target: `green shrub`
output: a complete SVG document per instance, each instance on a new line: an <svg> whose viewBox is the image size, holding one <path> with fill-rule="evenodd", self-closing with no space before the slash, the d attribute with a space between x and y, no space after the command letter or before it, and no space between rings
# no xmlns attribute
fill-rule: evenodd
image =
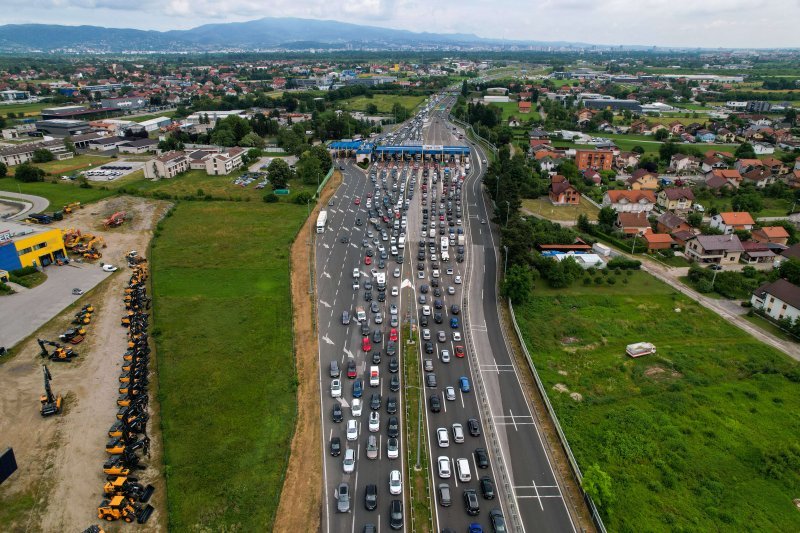
<svg viewBox="0 0 800 533"><path fill-rule="evenodd" d="M22 277L38 272L37 268L33 266L29 266L18 269L9 272L10 275L16 277Z"/></svg>
<svg viewBox="0 0 800 533"><path fill-rule="evenodd" d="M279 197L275 194L273 193L269 193L265 195L264 194L263 200L264 202L269 203L275 203L279 201Z"/></svg>
<svg viewBox="0 0 800 533"><path fill-rule="evenodd" d="M595 284L600 285L603 283L603 278L600 276L599 276L594 279Z"/></svg>
<svg viewBox="0 0 800 533"><path fill-rule="evenodd" d="M641 261L628 259L624 257L615 257L608 262L607 267L612 270L616 269L629 270L636 270L640 269L641 265Z"/></svg>

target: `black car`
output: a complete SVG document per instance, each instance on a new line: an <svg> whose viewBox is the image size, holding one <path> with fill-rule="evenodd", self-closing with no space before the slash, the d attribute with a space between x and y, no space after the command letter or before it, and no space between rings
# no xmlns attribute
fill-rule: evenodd
<svg viewBox="0 0 800 533"><path fill-rule="evenodd" d="M378 497L378 492L376 484L367 484L365 491L365 498L364 502L366 510L371 511L377 509Z"/></svg>
<svg viewBox="0 0 800 533"><path fill-rule="evenodd" d="M372 301L372 292L368 290L364 292L364 300L368 302Z"/></svg>
<svg viewBox="0 0 800 533"><path fill-rule="evenodd" d="M506 524L504 518L500 509L493 509L489 514L490 522L495 533L507 533Z"/></svg>
<svg viewBox="0 0 800 533"><path fill-rule="evenodd" d="M349 243L349 237L345 235L340 238L340 242L343 243Z"/></svg>
<svg viewBox="0 0 800 533"><path fill-rule="evenodd" d="M417 264L417 270L420 271L424 270L425 266L424 267L424 263L420 262L418 263Z"/></svg>
<svg viewBox="0 0 800 533"><path fill-rule="evenodd" d="M442 315L440 312L436 312L438 313L434 313L434 320L437 324L441 324L443 322Z"/></svg>
<svg viewBox="0 0 800 533"><path fill-rule="evenodd" d="M420 325L423 327L427 327L429 322L428 317L424 315L420 318Z"/></svg>
<svg viewBox="0 0 800 533"><path fill-rule="evenodd" d="M339 437L332 437L330 441L330 455L335 457L340 455L341 451L341 442Z"/></svg>
<svg viewBox="0 0 800 533"><path fill-rule="evenodd" d="M481 433L480 426L478 420L474 418L470 418L467 423L468 429L471 436L475 437L479 437Z"/></svg>
<svg viewBox="0 0 800 533"><path fill-rule="evenodd" d="M479 514L480 510L479 502L477 494L474 489L466 489L463 494L465 507L467 514L474 516Z"/></svg>
<svg viewBox="0 0 800 533"><path fill-rule="evenodd" d="M434 305L436 309L441 309L443 308L443 304L442 300L438 299L437 298L434 302Z"/></svg>
<svg viewBox="0 0 800 533"><path fill-rule="evenodd" d="M379 302L385 302L386 298L385 292L383 291L382 291L378 293L378 297L377 298Z"/></svg>
<svg viewBox="0 0 800 533"><path fill-rule="evenodd" d="M370 330L369 326L366 321L361 323L360 330L362 336L364 337L368 337L370 332Z"/></svg>
<svg viewBox="0 0 800 533"><path fill-rule="evenodd" d="M399 363L397 357L391 357L389 360L389 369L390 373L397 373L399 369Z"/></svg>
<svg viewBox="0 0 800 533"><path fill-rule="evenodd" d="M483 497L488 500L491 500L495 498L495 491L493 482L489 476L485 476L480 479L480 486Z"/></svg>
<svg viewBox="0 0 800 533"><path fill-rule="evenodd" d="M387 429L387 433L389 438L394 438L398 437L399 433L399 424L397 416L390 416L388 422Z"/></svg>
<svg viewBox="0 0 800 533"><path fill-rule="evenodd" d="M386 347L387 356L388 355L393 356L396 352L396 342L394 341L388 341Z"/></svg>
<svg viewBox="0 0 800 533"><path fill-rule="evenodd" d="M372 342L376 344L380 344L382 341L382 335L383 335L380 329L376 329L373 333L372 338Z"/></svg>
<svg viewBox="0 0 800 533"><path fill-rule="evenodd" d="M427 294L429 290L429 286L426 284L424 284L420 286L420 292L423 294Z"/></svg>
<svg viewBox="0 0 800 533"><path fill-rule="evenodd" d="M478 467L482 469L485 469L489 467L489 460L487 452L484 448L476 448L474 452L475 460Z"/></svg>
<svg viewBox="0 0 800 533"><path fill-rule="evenodd" d="M393 396L391 396L387 399L386 406L386 410L388 414L395 414L397 411L397 398Z"/></svg>
<svg viewBox="0 0 800 533"><path fill-rule="evenodd" d="M440 288L435 288L433 292L434 297L441 297L442 293Z"/></svg>
<svg viewBox="0 0 800 533"><path fill-rule="evenodd" d="M403 518L403 504L401 500L396 499L391 501L390 508L390 527L394 530L399 530L403 528L404 521Z"/></svg>
<svg viewBox="0 0 800 533"><path fill-rule="evenodd" d="M399 377L396 373L391 376L390 383L390 390L394 392L400 391L399 390L400 386L400 382Z"/></svg>
<svg viewBox="0 0 800 533"><path fill-rule="evenodd" d="M380 351L375 351L371 353L372 357L372 365L376 365L380 364L381 360L381 355Z"/></svg>
<svg viewBox="0 0 800 533"><path fill-rule="evenodd" d="M343 418L343 415L341 405L338 403L333 404L332 413L333 422L337 423L342 422Z"/></svg>
<svg viewBox="0 0 800 533"><path fill-rule="evenodd" d="M452 315L457 315L460 313L460 309L458 305L452 304L450 310Z"/></svg>
<svg viewBox="0 0 800 533"><path fill-rule="evenodd" d="M374 253L372 249L370 248L369 247L366 251L366 256L369 257L373 257Z"/></svg>
<svg viewBox="0 0 800 533"><path fill-rule="evenodd" d="M432 354L434 351L433 343L429 341L428 340L425 344L425 350L426 354Z"/></svg>
<svg viewBox="0 0 800 533"><path fill-rule="evenodd" d="M372 290L373 287L371 281L367 280L364 282L364 286L365 290Z"/></svg>
<svg viewBox="0 0 800 533"><path fill-rule="evenodd" d="M376 392L371 395L370 406L371 409L376 411L380 409L381 405L381 394Z"/></svg>
<svg viewBox="0 0 800 533"><path fill-rule="evenodd" d="M419 253L418 251L418 261L424 261L426 256L425 255L424 251L420 251Z"/></svg>
<svg viewBox="0 0 800 533"><path fill-rule="evenodd" d="M429 398L429 404L431 412L436 413L441 412L441 401L438 394L433 393Z"/></svg>
<svg viewBox="0 0 800 533"><path fill-rule="evenodd" d="M435 278L431 281L431 286L435 288L440 286L439 280Z"/></svg>

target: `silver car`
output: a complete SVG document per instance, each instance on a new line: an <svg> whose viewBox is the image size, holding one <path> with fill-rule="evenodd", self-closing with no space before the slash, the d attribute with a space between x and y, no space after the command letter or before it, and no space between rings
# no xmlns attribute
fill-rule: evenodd
<svg viewBox="0 0 800 533"><path fill-rule="evenodd" d="M342 482L344 483L340 483L335 492L335 496L337 500L337 512L345 513L350 511L350 495L349 484Z"/></svg>

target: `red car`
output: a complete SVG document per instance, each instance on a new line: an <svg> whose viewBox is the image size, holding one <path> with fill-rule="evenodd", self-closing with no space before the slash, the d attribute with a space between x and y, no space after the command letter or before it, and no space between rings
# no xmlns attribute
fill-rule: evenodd
<svg viewBox="0 0 800 533"><path fill-rule="evenodd" d="M463 358L465 354L464 349L464 347L460 345L456 345L458 346L455 346L455 353L456 357Z"/></svg>
<svg viewBox="0 0 800 533"><path fill-rule="evenodd" d="M396 329L394 328L393 327L390 331L389 338L390 341L395 341L395 343L398 339L398 334Z"/></svg>
<svg viewBox="0 0 800 533"><path fill-rule="evenodd" d="M367 256L364 261L365 265L371 265L372 261L371 257Z"/></svg>
<svg viewBox="0 0 800 533"><path fill-rule="evenodd" d="M367 195L368 198L372 198L372 193L370 192L368 192Z"/></svg>
<svg viewBox="0 0 800 533"><path fill-rule="evenodd" d="M362 351L367 352L371 352L372 348L370 341L368 337L364 337L366 338L362 338Z"/></svg>
<svg viewBox="0 0 800 533"><path fill-rule="evenodd" d="M356 364L354 360L350 359L348 362L347 369L347 377L350 379L354 379L357 375L357 369Z"/></svg>
<svg viewBox="0 0 800 533"><path fill-rule="evenodd" d="M361 201L360 197L356 197L354 201L355 206L356 205L360 205Z"/></svg>

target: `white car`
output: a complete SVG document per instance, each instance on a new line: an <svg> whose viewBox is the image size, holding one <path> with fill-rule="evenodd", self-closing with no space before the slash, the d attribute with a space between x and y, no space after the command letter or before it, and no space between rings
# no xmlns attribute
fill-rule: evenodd
<svg viewBox="0 0 800 533"><path fill-rule="evenodd" d="M425 329L422 330L422 336L423 340L430 340L431 338L431 334L430 329L425 328Z"/></svg>
<svg viewBox="0 0 800 533"><path fill-rule="evenodd" d="M333 379L330 386L331 396L335 398L341 397L342 392L341 383L340 379Z"/></svg>
<svg viewBox="0 0 800 533"><path fill-rule="evenodd" d="M461 333L457 331L454 331L452 334L452 338L454 342L460 342L462 339Z"/></svg>
<svg viewBox="0 0 800 533"><path fill-rule="evenodd" d="M435 278L439 278L439 276L440 274L438 269L434 269L432 272L432 277ZM458 281L457 283L459 283Z"/></svg>
<svg viewBox="0 0 800 533"><path fill-rule="evenodd" d="M444 349L446 350L441 350L440 354L440 358L443 363L449 363L451 359L450 358L450 354L449 350Z"/></svg>
<svg viewBox="0 0 800 533"><path fill-rule="evenodd" d="M452 426L453 440L457 443L464 443L464 433L462 424L458 423L454 423Z"/></svg>
<svg viewBox="0 0 800 533"><path fill-rule="evenodd" d="M400 277L400 270L399 268L395 268L393 272L393 277L398 278Z"/></svg>
<svg viewBox="0 0 800 533"><path fill-rule="evenodd" d="M444 448L449 447L450 444L449 439L449 434L447 429L443 427L436 429L437 435L437 442L439 447Z"/></svg>
<svg viewBox="0 0 800 533"><path fill-rule="evenodd" d="M345 451L343 462L343 469L344 473L348 474L353 472L355 468L355 450L351 448Z"/></svg>
<svg viewBox="0 0 800 533"><path fill-rule="evenodd" d="M375 315L374 321L376 324L380 324L383 322L383 318L380 312Z"/></svg>
<svg viewBox="0 0 800 533"><path fill-rule="evenodd" d="M371 411L369 415L369 422L368 427L370 432L378 432L380 428L379 411Z"/></svg>
<svg viewBox="0 0 800 533"><path fill-rule="evenodd" d="M391 290L391 294L394 298L395 297L399 295L399 290L397 286L393 286Z"/></svg>
<svg viewBox="0 0 800 533"><path fill-rule="evenodd" d="M453 275L454 272L452 268L448 268L446 271L446 274L449 275Z"/></svg>
<svg viewBox="0 0 800 533"><path fill-rule="evenodd" d="M422 308L422 314L425 316L430 316L431 312L430 306L428 305L423 305Z"/></svg>
<svg viewBox="0 0 800 533"><path fill-rule="evenodd" d="M399 470L392 470L389 475L389 486L390 494L394 495L398 495L402 493L402 479L401 474Z"/></svg>
<svg viewBox="0 0 800 533"><path fill-rule="evenodd" d="M439 477L443 479L447 479L451 477L451 470L449 458L446 456L439 456L437 459L438 473Z"/></svg>
<svg viewBox="0 0 800 533"><path fill-rule="evenodd" d="M110 264L103 264L102 266L102 270L106 272L115 272L117 269L118 268Z"/></svg>
<svg viewBox="0 0 800 533"><path fill-rule="evenodd" d="M460 284L462 283L462 279L460 275L456 275L454 281L456 284Z"/></svg>
<svg viewBox="0 0 800 533"><path fill-rule="evenodd" d="M393 305L390 305L390 314L393 315L397 315L398 313L398 309L396 305L395 304L391 304Z"/></svg>
<svg viewBox="0 0 800 533"><path fill-rule="evenodd" d="M357 417L361 417L363 405L361 399L356 398L352 400L351 406L351 410L352 416Z"/></svg>
<svg viewBox="0 0 800 533"><path fill-rule="evenodd" d="M424 279L425 277L425 272L423 271L418 271L418 278L420 279Z"/></svg>
<svg viewBox="0 0 800 533"><path fill-rule="evenodd" d="M347 421L346 437L348 441L353 441L357 440L358 436L358 422L352 419Z"/></svg>
<svg viewBox="0 0 800 533"><path fill-rule="evenodd" d="M389 438L387 442L387 457L390 459L397 459L399 455L399 440L396 438Z"/></svg>
<svg viewBox="0 0 800 533"><path fill-rule="evenodd" d="M448 286L447 293L450 295L454 295L455 293L455 288L452 286Z"/></svg>
<svg viewBox="0 0 800 533"><path fill-rule="evenodd" d="M445 395L446 399L450 401L454 401L456 398L455 388L452 386L447 386L445 390Z"/></svg>

